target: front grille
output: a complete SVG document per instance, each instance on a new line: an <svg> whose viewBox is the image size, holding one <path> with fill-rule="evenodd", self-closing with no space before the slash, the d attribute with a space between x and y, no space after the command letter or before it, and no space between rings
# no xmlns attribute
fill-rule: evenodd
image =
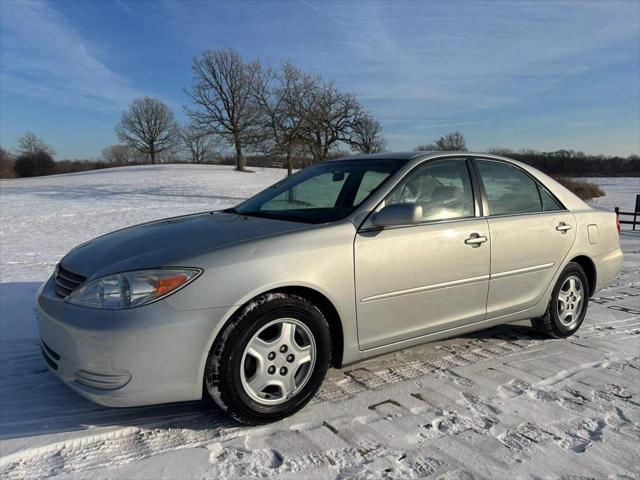
<svg viewBox="0 0 640 480"><path fill-rule="evenodd" d="M86 280L86 277L72 272L64 268L59 264L55 273L55 291L57 295L64 298L70 294L81 284Z"/></svg>

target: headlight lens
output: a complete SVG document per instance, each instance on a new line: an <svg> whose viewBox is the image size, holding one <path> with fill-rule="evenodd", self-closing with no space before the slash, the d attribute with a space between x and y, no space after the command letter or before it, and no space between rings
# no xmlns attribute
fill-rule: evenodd
<svg viewBox="0 0 640 480"><path fill-rule="evenodd" d="M106 276L89 282L71 293L66 299L70 303L82 306L103 309L126 309L145 305L168 295L183 287L195 279L202 272L197 269L162 269L160 270L146 270L127 272Z"/></svg>

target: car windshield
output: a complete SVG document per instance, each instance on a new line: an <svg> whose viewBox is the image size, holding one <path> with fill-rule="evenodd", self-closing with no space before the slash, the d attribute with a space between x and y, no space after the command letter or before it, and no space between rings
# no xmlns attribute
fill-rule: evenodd
<svg viewBox="0 0 640 480"><path fill-rule="evenodd" d="M390 176L404 164L406 160L390 159L376 159L374 160L347 160L327 162L307 168L277 183L244 202L230 211L243 215L309 223L322 223L335 221L344 218L350 214Z"/></svg>

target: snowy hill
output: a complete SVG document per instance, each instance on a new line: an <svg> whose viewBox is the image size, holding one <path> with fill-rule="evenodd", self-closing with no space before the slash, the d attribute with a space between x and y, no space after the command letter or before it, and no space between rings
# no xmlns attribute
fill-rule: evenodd
<svg viewBox="0 0 640 480"><path fill-rule="evenodd" d="M0 182L0 477L10 479L56 476L67 478L360 478L548 478L553 477L638 478L638 448L640 433L640 236L627 233L622 236L626 259L620 280L593 299L583 328L569 340L541 340L527 326L506 326L455 339L425 345L331 372L312 404L294 417L270 426L251 429L231 422L210 401L114 410L87 402L63 385L46 368L40 356L33 307L34 294L60 257L77 244L115 229L159 218L230 206L285 176L283 170L257 169L255 173L240 173L221 166L161 165L120 168L75 174ZM633 205L638 179L595 179L609 195L597 202L605 207Z"/></svg>

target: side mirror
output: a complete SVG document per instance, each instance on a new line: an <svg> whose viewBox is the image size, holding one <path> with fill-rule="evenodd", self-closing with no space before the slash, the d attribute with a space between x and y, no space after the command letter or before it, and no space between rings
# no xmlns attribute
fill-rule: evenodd
<svg viewBox="0 0 640 480"><path fill-rule="evenodd" d="M372 216L372 223L377 226L383 227L392 226L416 224L421 222L423 217L422 206L412 203L400 203L386 206Z"/></svg>

